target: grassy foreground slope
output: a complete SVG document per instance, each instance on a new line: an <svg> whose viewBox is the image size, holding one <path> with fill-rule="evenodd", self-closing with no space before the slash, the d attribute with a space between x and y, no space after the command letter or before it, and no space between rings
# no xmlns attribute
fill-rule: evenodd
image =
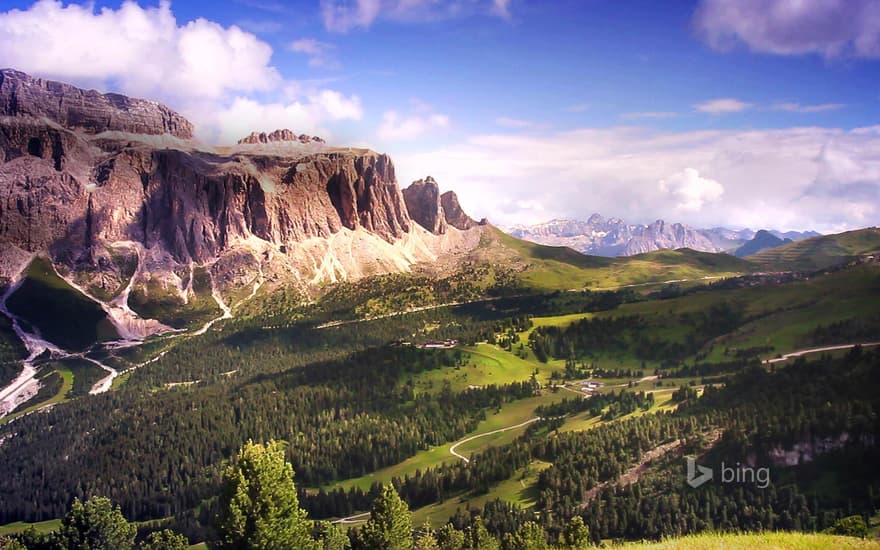
<svg viewBox="0 0 880 550"><path fill-rule="evenodd" d="M763 251L746 258L769 269L803 270L805 271L822 269L843 263L855 257L880 252L880 228L874 227L806 239Z"/></svg>
<svg viewBox="0 0 880 550"><path fill-rule="evenodd" d="M880 541L822 534L775 532L772 533L742 534L722 534L710 533L667 539L660 542L640 543L630 543L613 547L625 550L713 550L717 549L732 550L809 550L842 549L880 549Z"/></svg>
<svg viewBox="0 0 880 550"><path fill-rule="evenodd" d="M674 280L693 280L731 276L755 271L759 267L751 262L728 255L700 252L688 249L662 250L626 257L611 258L585 255L567 247L556 247L537 244L515 238L494 228L490 228L478 254L488 261L508 263L518 272L523 285L532 290L564 290L588 288L594 290L606 289L650 283L661 283Z"/></svg>

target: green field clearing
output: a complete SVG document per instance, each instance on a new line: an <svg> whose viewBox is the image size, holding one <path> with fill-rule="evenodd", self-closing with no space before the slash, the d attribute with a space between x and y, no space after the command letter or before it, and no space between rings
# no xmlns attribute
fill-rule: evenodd
<svg viewBox="0 0 880 550"><path fill-rule="evenodd" d="M48 533L56 530L61 527L61 519L53 519L35 523L17 522L11 523L4 525L0 525L0 536L21 533L32 527L39 533Z"/></svg>
<svg viewBox="0 0 880 550"><path fill-rule="evenodd" d="M529 508L533 506L538 496L535 487L539 473L552 464L538 460L533 460L527 467L517 472L509 479L501 482L492 487L487 494L473 496L461 495L447 499L443 502L422 507L413 511L413 525L422 525L427 521L435 528L442 526L459 508L463 509L467 506L474 508L481 508L488 502L499 498L506 501L515 503L524 508Z"/></svg>
<svg viewBox="0 0 880 550"><path fill-rule="evenodd" d="M880 543L876 540L868 540L849 537L809 533L774 532L770 533L744 534L711 533L672 538L659 542L628 543L612 546L624 550L754 550L815 550L840 549L847 550L880 548Z"/></svg>
<svg viewBox="0 0 880 550"><path fill-rule="evenodd" d="M402 462L363 476L330 484L325 488L329 489L339 487L346 489L357 486L366 491L374 482L385 483L394 478L412 474L417 470L423 470L449 462L461 460L450 453L449 449L455 441L422 451ZM486 419L480 422L475 430L465 435L461 439L518 424L534 417L534 409L541 405L557 402L566 396L561 393L544 392L542 395L505 404L497 413L488 415ZM463 455L483 450L493 445L507 443L522 434L526 427L497 434L505 437L494 439L495 435L480 438L458 447L457 451Z"/></svg>

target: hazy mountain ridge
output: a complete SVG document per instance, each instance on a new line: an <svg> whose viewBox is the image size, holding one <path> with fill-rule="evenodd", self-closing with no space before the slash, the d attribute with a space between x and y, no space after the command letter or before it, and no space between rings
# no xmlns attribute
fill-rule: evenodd
<svg viewBox="0 0 880 550"><path fill-rule="evenodd" d="M777 247L788 243L795 242L791 238L782 238L765 230L759 230L753 238L735 250L734 255L738 257L746 257L764 250Z"/></svg>
<svg viewBox="0 0 880 550"><path fill-rule="evenodd" d="M582 253L606 256L628 256L663 249L689 248L706 252L731 252L754 237L756 233L750 229L733 230L722 227L701 229L678 223L669 223L661 219L649 224L630 224L617 217L606 218L598 214L594 214L585 221L565 219L556 219L536 225L517 225L507 231L513 236L541 244L570 247ZM801 239L820 235L814 231L798 232L782 232L771 230L770 233L780 238Z"/></svg>

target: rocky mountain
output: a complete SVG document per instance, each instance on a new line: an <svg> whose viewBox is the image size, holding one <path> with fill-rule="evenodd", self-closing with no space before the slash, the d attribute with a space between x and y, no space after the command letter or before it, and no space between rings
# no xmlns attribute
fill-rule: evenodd
<svg viewBox="0 0 880 550"><path fill-rule="evenodd" d="M763 250L774 248L794 241L789 238L783 239L766 230L759 230L753 238L735 250L734 255L741 258L755 254Z"/></svg>
<svg viewBox="0 0 880 550"><path fill-rule="evenodd" d="M308 294L327 282L411 269L417 264L472 250L480 241L479 232L459 210L444 232L412 221L390 157L369 150L331 147L266 150L248 145L217 149L192 141L192 123L160 103L83 90L4 69L0 89L0 278L15 283L33 256L46 255L59 275L110 310L112 301L126 311L129 336L139 337L135 313L128 310L127 295L136 294L147 301L187 303L192 298L194 270L206 270L221 310L236 297L254 293L261 284L293 284ZM293 138L293 132L281 130L267 134L254 134L258 143Z"/></svg>
<svg viewBox="0 0 880 550"><path fill-rule="evenodd" d="M278 129L270 133L260 132L253 132L244 138L239 140L237 144L257 144L280 143L296 142L304 144L311 143L318 143L322 144L326 141L320 137L301 134L298 136L292 131L288 129Z"/></svg>
<svg viewBox="0 0 880 550"><path fill-rule="evenodd" d="M16 70L4 69L0 71L0 115L18 117L45 118L65 128L95 134L108 131L118 131L142 134L168 134L184 139L193 138L193 125L182 116L165 106L153 101L132 98L112 93L103 94L93 90L83 90L67 84L35 78Z"/></svg>
<svg viewBox="0 0 880 550"><path fill-rule="evenodd" d="M512 227L508 232L513 236L541 244L570 247L583 253L604 256L627 256L662 249L688 248L706 252L731 252L754 237L755 233L749 229L735 230L719 227L708 229L700 229L679 223L669 223L659 219L649 225L629 224L619 218L605 218L599 214L594 214L585 221L559 219L537 225ZM815 232L789 232L795 240L812 236Z"/></svg>
<svg viewBox="0 0 880 550"><path fill-rule="evenodd" d="M477 222L464 213L458 201L457 195L452 191L448 191L440 195L438 183L429 175L423 180L417 180L402 191L407 208L415 222L434 234L444 234L449 226L465 231L481 225L489 223L485 220Z"/></svg>

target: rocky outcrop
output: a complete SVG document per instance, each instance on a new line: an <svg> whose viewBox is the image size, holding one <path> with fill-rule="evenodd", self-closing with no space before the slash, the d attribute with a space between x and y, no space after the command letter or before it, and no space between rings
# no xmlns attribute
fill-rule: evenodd
<svg viewBox="0 0 880 550"><path fill-rule="evenodd" d="M408 212L414 221L432 233L437 234L442 234L446 232L447 226L446 218L441 203L441 197L437 183L432 177L429 176L423 180L417 180L402 191Z"/></svg>
<svg viewBox="0 0 880 550"><path fill-rule="evenodd" d="M67 85L39 80L14 71L3 71L3 109L0 119L0 245L4 258L28 258L46 252L58 271L95 296L114 297L129 293L185 303L192 292L193 265L206 267L219 291L240 297L252 293L257 283L291 281L308 293L328 282L410 269L414 265L473 250L481 239L475 232L444 235L445 221L436 184L431 199L435 215L432 235L413 224L390 157L366 149L312 147L324 141L284 130L256 136L240 147L216 149L187 139L192 127L180 116L153 102L85 91ZM0 264L0 278L9 279L21 261ZM297 147L250 147L250 143L280 143L294 139ZM170 131L175 136L142 135L134 132Z"/></svg>
<svg viewBox="0 0 880 550"><path fill-rule="evenodd" d="M468 216L463 210L460 205L456 194L452 191L448 191L441 195L441 203L446 221L449 225L461 230L467 230L480 225L486 225L487 222L484 220L479 224Z"/></svg>
<svg viewBox="0 0 880 550"><path fill-rule="evenodd" d="M253 132L249 135L239 140L237 144L245 144L249 145L256 144L283 143L287 143L296 142L304 144L313 143L324 144L325 140L316 136L310 136L306 134L301 134L298 136L292 131L288 129L279 129L270 133L260 132Z"/></svg>
<svg viewBox="0 0 880 550"><path fill-rule="evenodd" d="M46 118L66 128L96 134L107 131L116 131L140 134L169 134L186 140L193 136L193 125L178 113L157 102L132 98L112 93L103 94L94 90L84 90L59 82L34 78L24 73L4 68L0 73L0 115Z"/></svg>

